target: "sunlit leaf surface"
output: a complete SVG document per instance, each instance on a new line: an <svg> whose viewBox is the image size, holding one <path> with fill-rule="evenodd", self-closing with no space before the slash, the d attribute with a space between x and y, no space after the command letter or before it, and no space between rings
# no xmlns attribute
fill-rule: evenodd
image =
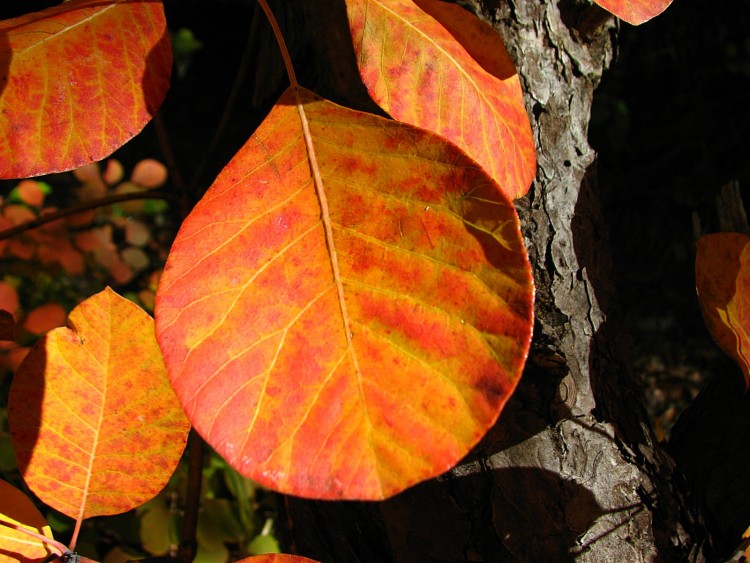
<svg viewBox="0 0 750 563"><path fill-rule="evenodd" d="M353 41L362 78L373 99L395 119L430 130L454 142L488 171L505 194L512 199L523 196L528 190L536 170L535 147L518 77L500 36L494 29L457 5L435 0L346 0Z"/></svg>
<svg viewBox="0 0 750 563"><path fill-rule="evenodd" d="M612 13L619 18L633 25L639 25L651 19L660 14L671 4L672 0L593 0L599 5Z"/></svg>
<svg viewBox="0 0 750 563"><path fill-rule="evenodd" d="M21 525L39 534L52 538L51 530L43 516L28 497L19 490L8 483L0 480L0 521ZM0 563L7 563L23 561L41 561L52 553L42 541L0 523Z"/></svg>
<svg viewBox="0 0 750 563"><path fill-rule="evenodd" d="M132 303L107 289L85 301L70 313L68 326L52 330L32 349L13 380L9 400L9 421L20 468L28 485L45 503L74 518L120 513L132 509L154 496L165 484L179 460L186 442L189 424L170 386L153 331L153 319Z"/></svg>
<svg viewBox="0 0 750 563"><path fill-rule="evenodd" d="M161 0L111 0L104 2L89 0L71 0L49 9L0 22L0 178L24 177L70 169L102 159L138 133L151 118L162 101L168 88L172 57Z"/></svg>
<svg viewBox="0 0 750 563"><path fill-rule="evenodd" d="M425 130L344 108L301 92L321 175L321 190L317 192L292 90L281 98L265 121L229 164L183 224L172 249L159 286L156 305L157 336L174 387L196 429L241 473L277 490L306 497L375 499L387 497L456 464L492 425L518 381L530 341L533 291L530 271L514 207L483 171L451 144Z"/></svg>
<svg viewBox="0 0 750 563"><path fill-rule="evenodd" d="M699 299L704 318L712 336L722 350L734 359L742 370L748 387L750 387L750 237L739 233L720 233L701 237L697 242L696 265L696 282Z"/></svg>

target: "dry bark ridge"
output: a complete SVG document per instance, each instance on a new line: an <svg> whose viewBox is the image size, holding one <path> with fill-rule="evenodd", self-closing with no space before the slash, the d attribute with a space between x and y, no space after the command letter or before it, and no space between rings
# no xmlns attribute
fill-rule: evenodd
<svg viewBox="0 0 750 563"><path fill-rule="evenodd" d="M529 195L517 203L537 284L536 327L533 347L521 385L492 431L466 460L447 474L382 503L337 503L286 499L285 506L292 550L325 562L452 561L702 561L702 540L684 505L671 460L653 440L645 413L624 366L625 352L609 311L612 288L606 229L598 205L594 179L595 154L586 141L593 90L612 58L616 29L612 19L582 40L574 26L584 18L587 3L543 1L485 1L479 8L501 31L521 77L538 146L539 172ZM366 106L359 90L341 2L298 0L284 3L291 21L304 19L309 60L302 62L300 81L332 99Z"/></svg>

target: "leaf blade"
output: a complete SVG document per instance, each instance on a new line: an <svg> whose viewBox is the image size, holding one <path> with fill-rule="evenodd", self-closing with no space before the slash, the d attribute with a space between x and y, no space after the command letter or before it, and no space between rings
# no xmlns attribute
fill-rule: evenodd
<svg viewBox="0 0 750 563"><path fill-rule="evenodd" d="M171 51L166 33L166 22L161 1L113 0L103 3L86 0L73 0L43 11L0 22L0 68L4 69L0 89L0 178L26 177L72 169L102 159L135 135L150 120L166 94L171 68Z"/></svg>
<svg viewBox="0 0 750 563"><path fill-rule="evenodd" d="M496 418L519 378L530 339L533 287L514 208L485 174L453 146L424 131L303 95L333 226L351 333L346 334L332 263L292 90L288 90L256 133L230 163L181 227L159 285L156 308L157 335L173 385L195 427L239 472L279 491L316 498L383 498L449 468L476 442Z"/></svg>
<svg viewBox="0 0 750 563"><path fill-rule="evenodd" d="M19 490L8 483L0 479L0 520L6 521L26 527L53 540L51 529L42 515L36 508L30 499ZM44 542L21 532L0 524L0 562L23 561L41 561L52 553Z"/></svg>
<svg viewBox="0 0 750 563"><path fill-rule="evenodd" d="M696 286L702 313L707 326L713 338L722 350L736 362L742 371L746 382L746 387L750 388L750 236L738 233L720 233L701 237L696 244Z"/></svg>
<svg viewBox="0 0 750 563"><path fill-rule="evenodd" d="M169 385L163 363L153 335L153 320L138 307L108 288L84 302L70 313L69 326L52 330L32 349L13 380L9 398L9 421L19 466L29 487L47 504L76 519L125 512L153 497L165 484L177 463L186 443L189 425Z"/></svg>
<svg viewBox="0 0 750 563"><path fill-rule="evenodd" d="M646 22L660 14L671 4L672 0L593 0L600 6L624 21L633 25L639 25Z"/></svg>
<svg viewBox="0 0 750 563"><path fill-rule="evenodd" d="M378 0L347 0L347 11L360 74L372 98L395 119L433 131L455 143L489 172L506 195L513 199L523 196L528 190L536 170L535 146L518 77L500 36L495 30L459 6L435 0L398 0L385 2Z"/></svg>

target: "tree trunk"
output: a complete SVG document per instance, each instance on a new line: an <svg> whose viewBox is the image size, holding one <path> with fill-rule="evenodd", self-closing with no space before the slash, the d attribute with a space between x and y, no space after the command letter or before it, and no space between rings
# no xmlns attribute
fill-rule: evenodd
<svg viewBox="0 0 750 563"><path fill-rule="evenodd" d="M595 184L595 156L586 139L593 91L612 56L616 27L614 20L588 2L541 0L484 0L480 10L498 28L516 62L536 138L539 163L537 177L528 196L517 202L536 282L536 321L532 349L521 383L493 429L466 459L450 472L381 503L325 502L286 498L284 504L291 551L322 561L351 562L561 561L701 561L704 539L684 504L670 457L655 443L639 396L633 389L621 339L609 308L613 291L605 225L599 209ZM353 55L340 2L301 0L285 4L298 24L303 17L311 54L301 81L335 100L362 101L361 88L352 74ZM333 56L336 68L325 68Z"/></svg>

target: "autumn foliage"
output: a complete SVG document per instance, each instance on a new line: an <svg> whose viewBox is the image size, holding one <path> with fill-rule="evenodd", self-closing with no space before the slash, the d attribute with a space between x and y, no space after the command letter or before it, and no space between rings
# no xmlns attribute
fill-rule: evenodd
<svg viewBox="0 0 750 563"><path fill-rule="evenodd" d="M129 301L108 288L90 296L68 313L63 303L45 302L26 312L17 297L20 277L0 280L0 339L42 336L29 352L26 341L7 345L6 366L15 369L7 413L19 466L27 485L43 502L77 521L71 546L56 545L41 516L19 491L0 481L0 553L36 560L74 548L83 518L132 510L158 495L179 463L191 427L239 473L279 492L319 499L384 499L449 469L471 450L494 423L519 381L529 347L533 323L533 282L513 200L527 193L535 172L535 148L518 76L497 32L464 10L435 0L346 0L350 30L363 85L389 118L341 107L300 86L281 38L291 85L181 223L162 275L160 247L144 218L146 201L170 197L148 191L167 185L166 168L150 159L139 162L128 179L118 161L95 165L136 134L153 116L167 93L172 57L162 5L154 0L71 0L49 10L0 22L0 62L6 70L0 86L0 176L17 179L75 168L79 205L118 196L120 213L97 217L96 205L47 223L49 187L42 181L23 179L0 206L0 229L21 229L18 235L0 240L0 253L15 260L35 261L75 276L98 269L112 286L145 280ZM719 256L699 245L698 284L706 318L722 348L740 362L748 378L743 239L732 238ZM666 8L669 1L598 2L630 23L641 23ZM256 561L301 562L303 558L274 555ZM729 259L736 277L723 280Z"/></svg>

